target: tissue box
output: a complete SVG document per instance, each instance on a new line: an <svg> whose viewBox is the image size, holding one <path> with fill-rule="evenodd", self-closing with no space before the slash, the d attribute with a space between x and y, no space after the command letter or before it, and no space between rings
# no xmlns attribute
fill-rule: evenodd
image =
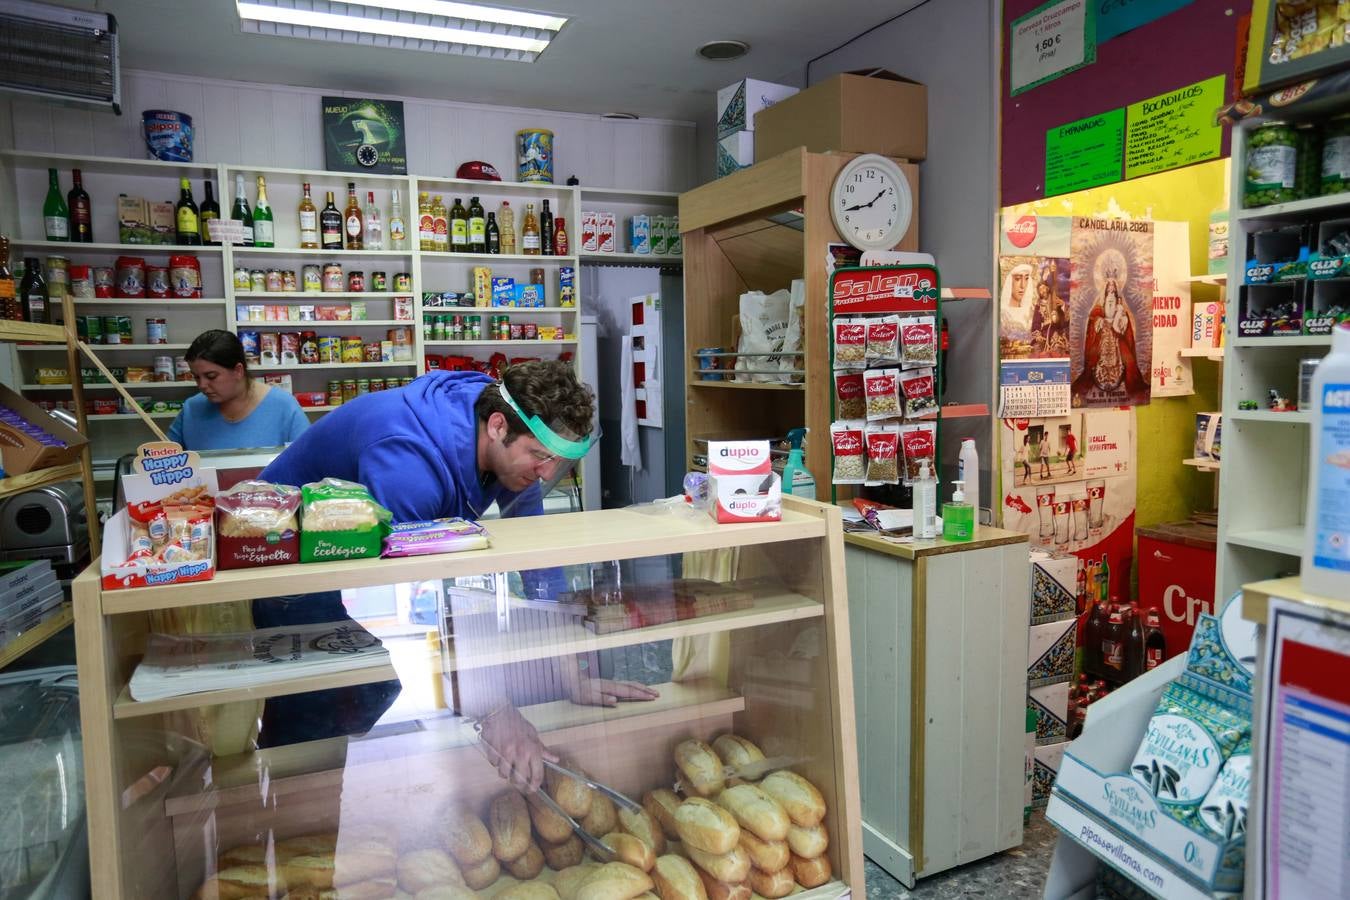
<svg viewBox="0 0 1350 900"><path fill-rule="evenodd" d="M1035 711L1036 718L1036 744L1041 745L1063 742L1067 740L1070 682L1061 682L1031 689L1028 693L1028 706Z"/></svg>
<svg viewBox="0 0 1350 900"><path fill-rule="evenodd" d="M781 517L781 483L778 475L773 472L768 440L754 441L709 441L708 449L709 498L713 501L709 511L717 523L737 523L779 521Z"/></svg>
<svg viewBox="0 0 1350 900"><path fill-rule="evenodd" d="M798 93L798 88L752 79L744 79L719 90L717 94L718 135L719 139L739 131L753 132L755 128L755 117L759 112L772 106L776 103Z"/></svg>
<svg viewBox="0 0 1350 900"><path fill-rule="evenodd" d="M1071 680L1073 675L1077 619L1072 617L1068 620L1030 626L1028 661L1028 687L1032 688Z"/></svg>
<svg viewBox="0 0 1350 900"><path fill-rule="evenodd" d="M754 164L754 132L741 130L719 140L717 154L717 177L723 177Z"/></svg>
<svg viewBox="0 0 1350 900"><path fill-rule="evenodd" d="M1077 579L1080 562L1075 556L1036 549L1031 551L1031 624L1037 625L1073 618L1077 613Z"/></svg>

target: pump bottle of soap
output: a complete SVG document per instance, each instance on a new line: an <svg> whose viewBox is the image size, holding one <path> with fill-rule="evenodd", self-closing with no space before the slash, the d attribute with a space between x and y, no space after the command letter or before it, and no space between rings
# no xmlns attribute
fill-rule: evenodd
<svg viewBox="0 0 1350 900"><path fill-rule="evenodd" d="M913 522L912 531L914 539L923 540L930 540L938 537L936 517L937 481L931 470L928 460L924 459L920 463L919 475L914 479L912 491L913 503Z"/></svg>
<svg viewBox="0 0 1350 900"><path fill-rule="evenodd" d="M951 501L943 505L942 519L943 523L943 539L952 542L967 542L973 540L974 526L974 506L966 501L963 480L956 480Z"/></svg>
<svg viewBox="0 0 1350 900"><path fill-rule="evenodd" d="M789 457L782 474L782 493L808 499L816 499L815 483L809 469L805 467L802 445L808 429L800 427L789 430L787 437L790 444Z"/></svg>

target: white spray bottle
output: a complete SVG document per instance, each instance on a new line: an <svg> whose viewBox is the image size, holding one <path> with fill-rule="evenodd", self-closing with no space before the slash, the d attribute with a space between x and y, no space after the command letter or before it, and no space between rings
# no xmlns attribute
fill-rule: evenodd
<svg viewBox="0 0 1350 900"><path fill-rule="evenodd" d="M912 486L913 507L913 535L915 539L924 540L936 539L938 535L936 520L937 482L931 470L929 462L925 459L920 461L920 471Z"/></svg>

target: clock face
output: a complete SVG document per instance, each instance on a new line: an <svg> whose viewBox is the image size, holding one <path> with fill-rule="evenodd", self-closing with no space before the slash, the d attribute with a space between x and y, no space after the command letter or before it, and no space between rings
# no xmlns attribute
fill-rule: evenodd
<svg viewBox="0 0 1350 900"><path fill-rule="evenodd" d="M911 211L911 204L908 184L897 166L883 157L869 155L857 158L841 172L832 189L832 217L840 234L854 246L864 249L889 249L896 245L908 230Z"/></svg>

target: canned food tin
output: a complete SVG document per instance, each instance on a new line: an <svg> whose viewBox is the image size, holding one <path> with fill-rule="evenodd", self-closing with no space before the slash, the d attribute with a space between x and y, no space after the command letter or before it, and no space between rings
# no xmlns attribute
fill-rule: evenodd
<svg viewBox="0 0 1350 900"><path fill-rule="evenodd" d="M342 268L338 263L329 263L324 266L322 276L322 290L329 292L339 292L343 291L345 287Z"/></svg>
<svg viewBox="0 0 1350 900"><path fill-rule="evenodd" d="M297 292L299 289L297 275L295 270L283 270L282 275L282 289L287 292Z"/></svg>
<svg viewBox="0 0 1350 900"><path fill-rule="evenodd" d="M124 298L143 298L146 294L146 267L144 257L118 257L116 268L116 296Z"/></svg>
<svg viewBox="0 0 1350 900"><path fill-rule="evenodd" d="M412 291L412 281L411 274L407 272L401 272L394 275L394 291Z"/></svg>
<svg viewBox="0 0 1350 900"><path fill-rule="evenodd" d="M432 324L432 341L443 341L448 340L446 319L445 316L434 316Z"/></svg>
<svg viewBox="0 0 1350 900"><path fill-rule="evenodd" d="M523 339L528 340L536 340L539 338L538 327L536 323L531 322L523 324Z"/></svg>
<svg viewBox="0 0 1350 900"><path fill-rule="evenodd" d="M342 404L343 400L343 389L341 380L329 380L327 386L327 402L329 406L337 406Z"/></svg>
<svg viewBox="0 0 1350 900"><path fill-rule="evenodd" d="M553 183L553 133L545 129L526 129L517 132L518 181L549 184Z"/></svg>
<svg viewBox="0 0 1350 900"><path fill-rule="evenodd" d="M250 272L248 268L243 266L239 266L234 269L233 280L235 290L247 292L251 290L252 282Z"/></svg>
<svg viewBox="0 0 1350 900"><path fill-rule="evenodd" d="M386 385L384 379L370 379L370 390L372 393L377 392L381 392L386 389Z"/></svg>
<svg viewBox="0 0 1350 900"><path fill-rule="evenodd" d="M363 362L365 358L364 349L364 340L358 336L343 336L341 340L340 362L345 363L356 363Z"/></svg>
<svg viewBox="0 0 1350 900"><path fill-rule="evenodd" d="M64 297L70 289L69 268L69 262L67 258L62 256L49 256L45 262L45 273L48 284L49 297L55 299Z"/></svg>
<svg viewBox="0 0 1350 900"><path fill-rule="evenodd" d="M280 366L280 346L278 334L274 332L263 332L258 335L259 349L259 366Z"/></svg>
<svg viewBox="0 0 1350 900"><path fill-rule="evenodd" d="M720 357L716 355L726 351L721 347L706 347L697 349L699 373L700 379L706 381L722 381L722 376L718 373Z"/></svg>
<svg viewBox="0 0 1350 900"><path fill-rule="evenodd" d="M94 293L96 298L110 298L114 296L116 283L115 270L111 267L95 267L93 271L94 287Z"/></svg>
<svg viewBox="0 0 1350 900"><path fill-rule="evenodd" d="M183 356L177 356L174 358L175 380L180 381L192 381L193 377L188 360Z"/></svg>
<svg viewBox="0 0 1350 900"><path fill-rule="evenodd" d="M341 363L341 342L339 337L331 335L326 335L318 337L318 362L323 363Z"/></svg>
<svg viewBox="0 0 1350 900"><path fill-rule="evenodd" d="M243 348L245 359L249 365L260 365L260 337L258 331L243 330L238 332L238 337Z"/></svg>
<svg viewBox="0 0 1350 900"><path fill-rule="evenodd" d="M371 381L368 379L357 379L357 394L358 396L371 393Z"/></svg>
<svg viewBox="0 0 1350 900"><path fill-rule="evenodd" d="M176 255L169 258L169 282L172 295L181 298L202 298L202 280L199 260L196 256L188 255Z"/></svg>
<svg viewBox="0 0 1350 900"><path fill-rule="evenodd" d="M102 343L114 345L121 343L121 339L117 315L111 315L102 317Z"/></svg>
<svg viewBox="0 0 1350 900"><path fill-rule="evenodd" d="M303 266L301 280L301 284L303 292L321 292L323 288L322 266L311 264Z"/></svg>
<svg viewBox="0 0 1350 900"><path fill-rule="evenodd" d="M171 294L169 272L168 267L148 266L146 270L146 296L150 298L168 298Z"/></svg>
<svg viewBox="0 0 1350 900"><path fill-rule="evenodd" d="M349 292L356 293L365 291L365 276L363 271L353 271L347 275L347 289Z"/></svg>
<svg viewBox="0 0 1350 900"><path fill-rule="evenodd" d="M156 356L153 363L154 375L154 381L159 382L170 382L174 380L174 365L172 356Z"/></svg>
<svg viewBox="0 0 1350 900"><path fill-rule="evenodd" d="M146 318L146 325L147 343L152 344L168 344L167 327L167 321L163 318Z"/></svg>
<svg viewBox="0 0 1350 900"><path fill-rule="evenodd" d="M342 381L342 395L344 403L355 399L357 395L357 385L355 379L346 379Z"/></svg>
<svg viewBox="0 0 1350 900"><path fill-rule="evenodd" d="M319 356L318 341L315 331L305 331L300 334L299 359L300 364L315 364L320 361Z"/></svg>
<svg viewBox="0 0 1350 900"><path fill-rule="evenodd" d="M282 292L284 283L280 269L270 269L265 272L265 290L268 292Z"/></svg>
<svg viewBox="0 0 1350 900"><path fill-rule="evenodd" d="M509 338L512 340L523 340L524 335L523 324L521 323L509 323Z"/></svg>
<svg viewBox="0 0 1350 900"><path fill-rule="evenodd" d="M133 338L132 321L130 316L120 316L115 316L117 324L117 331L120 337L119 343L124 344L130 344L134 342Z"/></svg>
<svg viewBox="0 0 1350 900"><path fill-rule="evenodd" d="M95 297L93 276L91 267L87 265L70 266L70 287L71 295L78 299L91 299Z"/></svg>
<svg viewBox="0 0 1350 900"><path fill-rule="evenodd" d="M371 283L370 290L376 292L385 292L388 288L388 283L387 274L382 271L373 271L371 277Z"/></svg>

